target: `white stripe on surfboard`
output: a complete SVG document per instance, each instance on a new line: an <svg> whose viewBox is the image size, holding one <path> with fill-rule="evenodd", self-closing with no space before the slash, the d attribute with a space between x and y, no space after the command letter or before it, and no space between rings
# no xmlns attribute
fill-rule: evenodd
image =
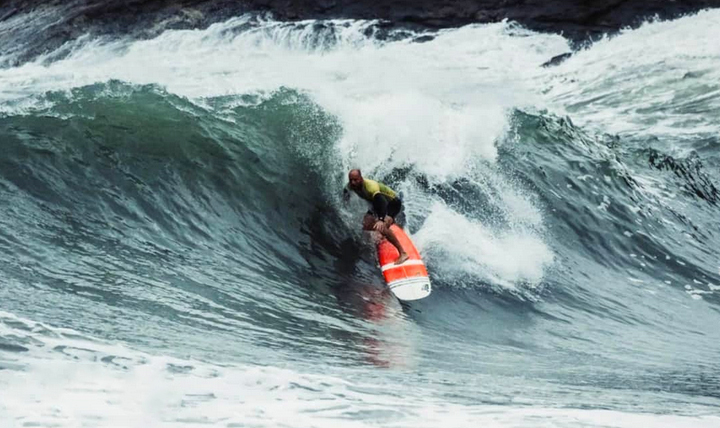
<svg viewBox="0 0 720 428"><path fill-rule="evenodd" d="M381 268L382 272L385 272L386 270L394 268L403 266L418 265L424 265L424 262L422 260L410 259L398 265L397 265L393 262L382 266Z"/></svg>
<svg viewBox="0 0 720 428"><path fill-rule="evenodd" d="M391 290L401 286L414 285L423 285L427 284L428 287L430 287L430 282L428 277L422 276L416 277L404 278L393 281L387 284Z"/></svg>

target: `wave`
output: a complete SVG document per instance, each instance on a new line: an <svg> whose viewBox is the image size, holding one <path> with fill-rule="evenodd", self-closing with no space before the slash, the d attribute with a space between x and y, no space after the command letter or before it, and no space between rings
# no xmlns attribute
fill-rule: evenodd
<svg viewBox="0 0 720 428"><path fill-rule="evenodd" d="M703 380L716 368L718 292L717 249L717 139L711 134L713 101L698 94L713 72L672 81L656 80L663 69L644 77L636 72L652 65L628 61L645 43L666 43L659 33L705 27L717 16L712 11L668 23L653 23L589 47L551 70L540 65L569 46L562 37L536 34L508 23L439 31L430 41L411 31L388 39L372 34L373 23L352 21L277 23L242 16L200 31L168 31L149 41L82 38L39 60L0 70L0 198L0 259L5 286L0 290L3 312L51 325L62 325L80 335L129 344L150 361L154 353L177 359L181 379L189 360L199 359L212 366L267 361L277 366L334 367L330 386L355 367L382 366L412 372L422 366L435 383L454 375L439 402L472 403L480 389L483 404L508 403L517 389L566 407L598 409L597 394L610 394L619 404L638 391L647 398L646 411L657 413L690 399L694 414L705 412L717 395L717 385ZM372 243L358 230L365 203L355 200L345 206L339 198L348 168L355 167L405 193L407 227L428 262L434 286L433 298L402 306L382 287ZM686 119L666 118L661 108L641 112L639 104L661 100L663 88L676 96L692 92L696 103L676 102ZM33 341L14 331L2 335L4 352L29 352ZM429 401L438 397L422 379L403 380L399 374L376 392L385 399L393 394L382 388L409 381ZM646 86L644 94L616 84L632 74ZM707 44L690 53L701 69L714 60L702 56ZM626 44L629 53L611 56L607 45ZM625 125L666 121L667 128L641 125L628 132ZM255 379L242 367L231 382ZM568 388L579 391L579 399L560 399ZM161 377L169 370L162 361L152 376ZM305 386L325 391L321 380ZM618 90L603 99L607 84ZM693 382L666 382L687 375ZM284 382L271 388L296 388Z"/></svg>

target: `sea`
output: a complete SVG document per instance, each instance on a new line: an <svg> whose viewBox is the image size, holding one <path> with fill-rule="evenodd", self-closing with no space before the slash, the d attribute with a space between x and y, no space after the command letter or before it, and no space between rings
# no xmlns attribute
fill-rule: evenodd
<svg viewBox="0 0 720 428"><path fill-rule="evenodd" d="M153 37L85 35L23 61L23 40L40 36L50 17L65 10L48 7L2 20L0 31L17 31L18 42L0 56L0 427L198 428L202 427L583 428L720 428L720 141L720 10L707 10L669 21L654 20L578 47L560 34L536 33L510 21L434 31L384 28L378 21L346 20L277 21L261 15L237 16L204 29L165 29ZM434 290L426 299L400 303L386 287L378 267L374 239L360 230L367 203L356 198L345 204L341 193L351 167L404 193L406 229L427 264ZM542 66L551 58L572 51L571 57L553 66Z"/></svg>

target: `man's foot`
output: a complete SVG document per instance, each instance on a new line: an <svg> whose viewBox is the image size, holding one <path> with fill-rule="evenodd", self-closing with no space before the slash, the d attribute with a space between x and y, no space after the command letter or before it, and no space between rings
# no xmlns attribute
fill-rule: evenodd
<svg viewBox="0 0 720 428"><path fill-rule="evenodd" d="M403 251L395 262L395 265L399 265L406 261L409 257L407 253L404 252Z"/></svg>

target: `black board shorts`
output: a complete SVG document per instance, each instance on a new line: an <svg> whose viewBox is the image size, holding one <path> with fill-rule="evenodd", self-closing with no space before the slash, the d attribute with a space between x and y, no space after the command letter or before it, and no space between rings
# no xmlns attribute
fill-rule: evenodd
<svg viewBox="0 0 720 428"><path fill-rule="evenodd" d="M402 202L400 198L396 197L388 202L387 207L387 215L393 217L394 220L402 210ZM379 217L372 209L367 212L375 217Z"/></svg>

